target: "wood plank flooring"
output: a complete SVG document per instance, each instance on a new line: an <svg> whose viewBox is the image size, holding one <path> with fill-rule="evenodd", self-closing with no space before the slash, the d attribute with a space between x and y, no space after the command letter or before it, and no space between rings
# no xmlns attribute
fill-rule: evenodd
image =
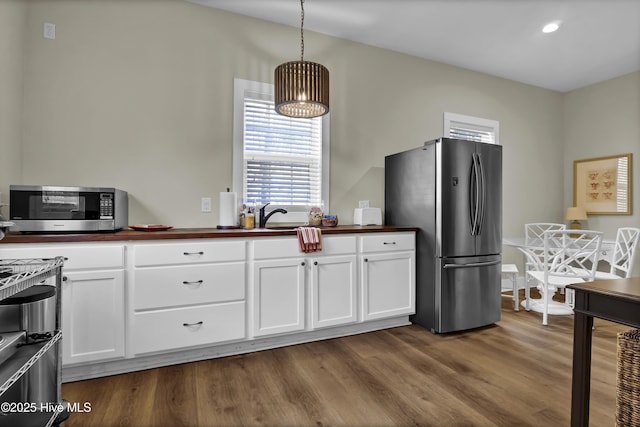
<svg viewBox="0 0 640 427"><path fill-rule="evenodd" d="M513 313L511 300L503 298L502 320L495 325L471 331L437 336L416 325L236 356L178 365L121 375L63 384L62 397L70 402L91 403L91 412L72 414L63 427L154 426L535 426L568 426L570 422L570 402L573 316L550 316L550 326L541 326L541 314L523 311ZM593 342L591 426L611 426L615 424L616 358L616 333L630 328L596 319Z"/></svg>

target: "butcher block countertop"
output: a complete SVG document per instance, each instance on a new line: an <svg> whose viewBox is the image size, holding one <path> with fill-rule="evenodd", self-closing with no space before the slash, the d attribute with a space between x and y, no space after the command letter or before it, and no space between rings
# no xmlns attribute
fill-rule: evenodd
<svg viewBox="0 0 640 427"><path fill-rule="evenodd" d="M263 229L228 229L206 228L178 228L162 231L137 231L129 229L125 229L115 232L87 233L25 233L15 232L7 233L4 239L0 240L0 244L33 243L79 242L123 241L142 240L160 240L214 238L239 238L270 236L296 236L296 228L292 227L288 228L275 227ZM357 233L368 233L418 231L417 227L385 226L369 226L344 225L333 227L320 227L323 235L333 235Z"/></svg>

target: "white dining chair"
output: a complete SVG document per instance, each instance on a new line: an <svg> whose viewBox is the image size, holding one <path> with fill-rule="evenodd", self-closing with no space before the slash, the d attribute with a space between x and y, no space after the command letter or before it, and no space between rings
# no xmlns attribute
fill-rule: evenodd
<svg viewBox="0 0 640 427"><path fill-rule="evenodd" d="M532 249L532 254L537 254L537 258L527 259L526 270L532 269L537 270L542 270L543 254L542 246L543 246L544 233L547 231L565 230L567 225L559 223L528 223L524 225L525 231L525 246L532 248L538 247L540 249Z"/></svg>
<svg viewBox="0 0 640 427"><path fill-rule="evenodd" d="M524 225L525 233L525 243L531 256L527 256L525 264L525 281L528 286L535 285L535 280L530 276L526 274L527 271L542 271L543 256L543 252L542 248L543 244L544 232L555 230L566 230L566 224L556 223L539 222L537 223L527 223Z"/></svg>
<svg viewBox="0 0 640 427"><path fill-rule="evenodd" d="M628 227L622 227L617 230L616 240L613 253L610 264L610 272L596 271L595 280L627 278L632 275L636 252L640 238L640 228Z"/></svg>
<svg viewBox="0 0 640 427"><path fill-rule="evenodd" d="M527 274L537 281L542 298L541 304L543 316L542 325L548 325L548 317L551 305L561 304L565 306L567 314L571 314L573 305L573 292L566 291L565 303L556 302L552 300L554 294L558 289L562 289L571 284L594 280L600 255L603 232L588 230L565 230L548 230L543 233L543 256L542 271L536 270L528 271Z"/></svg>

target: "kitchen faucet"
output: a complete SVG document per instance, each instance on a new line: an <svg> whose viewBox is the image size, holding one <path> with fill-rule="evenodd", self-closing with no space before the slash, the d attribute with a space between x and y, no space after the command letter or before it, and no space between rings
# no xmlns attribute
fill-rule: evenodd
<svg viewBox="0 0 640 427"><path fill-rule="evenodd" d="M273 214L277 213L281 213L286 214L287 210L280 208L275 209L270 212L265 217L265 208L271 203L266 203L264 206L259 209L259 228L265 228L268 220Z"/></svg>

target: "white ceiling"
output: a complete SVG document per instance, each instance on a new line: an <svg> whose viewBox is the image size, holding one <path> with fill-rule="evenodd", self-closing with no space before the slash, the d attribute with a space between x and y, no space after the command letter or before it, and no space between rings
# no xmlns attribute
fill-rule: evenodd
<svg viewBox="0 0 640 427"><path fill-rule="evenodd" d="M306 0L304 4L305 14L304 29L412 55L557 91L564 92L640 70L640 0ZM296 0L187 0L191 2L300 28L300 2ZM555 33L543 34L541 28L550 21L561 21L561 28ZM307 44L305 58L312 51Z"/></svg>

